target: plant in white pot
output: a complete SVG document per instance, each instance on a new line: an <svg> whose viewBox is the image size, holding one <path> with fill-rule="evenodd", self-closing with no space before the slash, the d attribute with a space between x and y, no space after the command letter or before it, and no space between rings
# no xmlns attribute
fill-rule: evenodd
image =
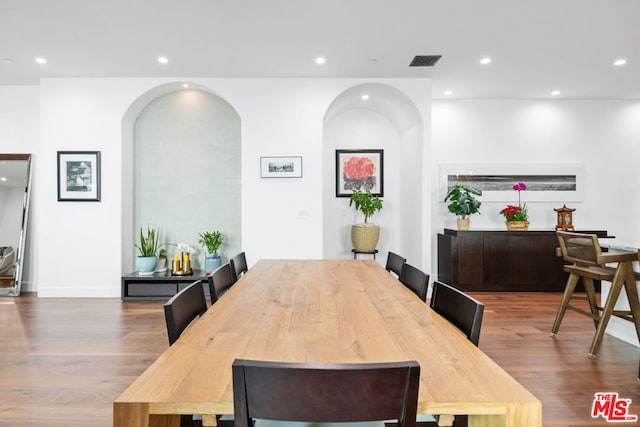
<svg viewBox="0 0 640 427"><path fill-rule="evenodd" d="M357 252L373 252L378 242L380 229L377 225L369 223L368 220L372 215L383 208L382 201L378 196L374 196L368 188L365 193L357 189L351 194L350 199L349 206L355 205L355 209L364 214L364 223L352 225L352 240L354 248Z"/></svg>
<svg viewBox="0 0 640 427"><path fill-rule="evenodd" d="M205 271L208 273L212 272L221 266L221 259L218 251L225 243L225 236L220 231L216 230L211 232L206 231L199 234L199 243L206 249L207 253L205 256Z"/></svg>
<svg viewBox="0 0 640 427"><path fill-rule="evenodd" d="M444 200L444 201L449 203L447 207L450 212L458 216L457 224L458 230L468 230L470 222L469 216L476 213L479 213L481 202L474 197L482 195L482 191L473 187L459 184L455 184L448 192Z"/></svg>
<svg viewBox="0 0 640 427"><path fill-rule="evenodd" d="M136 271L141 275L151 275L154 273L158 260L158 233L156 229L148 227L146 235L143 233L142 226L140 229L140 240L139 244L133 244L139 250L140 254L136 259ZM165 256L162 250L161 256Z"/></svg>

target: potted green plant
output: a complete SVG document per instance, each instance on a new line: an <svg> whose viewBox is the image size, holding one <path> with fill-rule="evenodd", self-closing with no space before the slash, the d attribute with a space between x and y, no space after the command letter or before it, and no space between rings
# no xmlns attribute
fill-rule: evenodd
<svg viewBox="0 0 640 427"><path fill-rule="evenodd" d="M145 235L141 227L140 229L139 244L133 244L139 250L140 254L136 259L136 271L141 275L150 275L154 273L158 260L158 232L153 228L148 227Z"/></svg>
<svg viewBox="0 0 640 427"><path fill-rule="evenodd" d="M468 230L470 222L469 216L476 213L480 214L479 209L482 203L474 196L481 196L483 191L470 186L459 184L455 184L448 192L443 202L448 202L447 209L452 213L458 216L457 224L458 230Z"/></svg>
<svg viewBox="0 0 640 427"><path fill-rule="evenodd" d="M225 237L220 231L216 230L211 232L206 231L199 234L199 242L207 252L205 255L205 270L209 273L221 266L221 259L218 251L225 242Z"/></svg>
<svg viewBox="0 0 640 427"><path fill-rule="evenodd" d="M365 193L357 189L351 194L350 199L349 206L355 205L355 209L364 215L364 223L353 225L351 235L354 248L357 252L373 252L378 242L380 229L377 225L368 222L370 217L383 208L382 201L378 196L374 196L368 188Z"/></svg>

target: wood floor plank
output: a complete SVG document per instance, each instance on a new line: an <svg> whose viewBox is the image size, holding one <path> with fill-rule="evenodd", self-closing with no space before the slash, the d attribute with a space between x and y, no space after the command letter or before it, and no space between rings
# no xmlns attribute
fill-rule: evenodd
<svg viewBox="0 0 640 427"><path fill-rule="evenodd" d="M0 320L4 326L0 339L0 427L32 426L107 427L112 426L112 401L168 347L161 301L134 301L122 302L118 299L50 299L22 296L0 300ZM479 347L541 400L543 405L543 426L548 427L571 427L602 426L607 424L603 418L591 419L590 412L595 392L610 391L618 392L621 397L632 399L629 413L640 415L640 385L637 380L640 349L610 336L605 337L597 359L591 360L587 355L595 330L591 320L574 312L568 312L556 338L549 338L549 332L561 297L560 293L476 293L471 294L485 304L485 314Z"/></svg>

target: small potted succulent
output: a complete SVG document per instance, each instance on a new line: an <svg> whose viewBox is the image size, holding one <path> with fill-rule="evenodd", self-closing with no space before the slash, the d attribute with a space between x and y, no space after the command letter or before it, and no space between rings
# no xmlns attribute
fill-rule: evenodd
<svg viewBox="0 0 640 427"><path fill-rule="evenodd" d="M349 206L355 205L355 209L364 214L364 223L352 225L352 240L354 248L357 252L374 252L379 239L380 228L377 225L369 223L368 220L372 215L383 208L382 201L378 196L374 196L367 187L366 192L358 190L353 191L350 197Z"/></svg>
<svg viewBox="0 0 640 427"><path fill-rule="evenodd" d="M205 269L208 274L221 266L221 259L218 251L225 243L225 237L219 230L215 230L211 232L206 231L199 234L199 242L207 252L205 255Z"/></svg>
<svg viewBox="0 0 640 427"><path fill-rule="evenodd" d="M452 213L458 216L457 224L458 230L469 230L470 221L469 216L476 213L480 214L479 209L482 203L474 196L481 196L483 191L470 186L459 184L455 184L448 192L443 202L448 202L447 209Z"/></svg>
<svg viewBox="0 0 640 427"><path fill-rule="evenodd" d="M136 259L136 271L141 275L151 275L154 273L158 260L158 251L159 247L158 242L158 232L156 229L148 227L145 235L141 227L140 229L139 244L133 244L139 250L140 254ZM160 255L164 257L164 251L161 251Z"/></svg>

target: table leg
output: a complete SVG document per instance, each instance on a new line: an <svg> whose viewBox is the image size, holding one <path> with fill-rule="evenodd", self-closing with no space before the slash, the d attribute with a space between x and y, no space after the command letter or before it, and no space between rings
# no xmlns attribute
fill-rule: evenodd
<svg viewBox="0 0 640 427"><path fill-rule="evenodd" d="M113 407L113 427L180 427L180 415L149 415L149 405L146 403L134 403L114 402Z"/></svg>
<svg viewBox="0 0 640 427"><path fill-rule="evenodd" d="M141 427L149 427L149 405L144 403L124 403L114 402L113 407L113 427L132 427L136 426Z"/></svg>

